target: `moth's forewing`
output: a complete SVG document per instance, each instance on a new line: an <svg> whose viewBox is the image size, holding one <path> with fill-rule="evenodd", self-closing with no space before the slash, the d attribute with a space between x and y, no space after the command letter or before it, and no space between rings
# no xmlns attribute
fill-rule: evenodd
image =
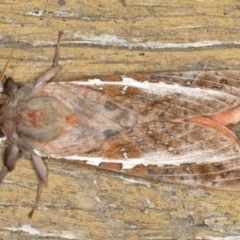
<svg viewBox="0 0 240 240"><path fill-rule="evenodd" d="M43 93L53 95L61 101L64 91L68 91L68 98L64 103L70 106L75 105L74 111L82 116L82 123L92 123L84 129L74 128L64 137L53 141L43 148L39 147L40 152L48 155L86 161L86 163L117 171L122 171L134 175L152 179L212 188L229 189L229 190L238 189L239 179L239 145L231 139L214 129L190 122L171 122L172 119L197 115L209 115L230 109L240 104L240 83L239 79L240 71L217 71L207 72L197 71L193 72L184 72L153 74L137 74L129 76L108 76L68 83L53 83L46 86ZM62 144L63 148L55 152L51 149ZM70 146L67 142L71 141Z"/></svg>

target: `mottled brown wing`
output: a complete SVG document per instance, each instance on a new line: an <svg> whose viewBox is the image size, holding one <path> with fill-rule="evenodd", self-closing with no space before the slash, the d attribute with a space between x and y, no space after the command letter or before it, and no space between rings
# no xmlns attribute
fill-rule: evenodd
<svg viewBox="0 0 240 240"><path fill-rule="evenodd" d="M180 148L184 148L187 154L187 148L195 155L188 157L187 155L179 156L176 154L176 163L181 157L185 158L185 163L180 163L179 165L167 164L161 167L154 165L146 167L144 166L139 166L134 169L128 170L128 173L145 176L157 180L162 180L176 183L220 189L231 190L239 190L240 184L240 149L238 144L212 129L192 123L183 123L187 131L179 138L181 134L178 130L171 136L174 136L173 140L180 139ZM210 114L223 111L239 105L240 101L240 71L196 71L194 72L183 72L155 74L147 75L150 82L156 81L164 82L168 84L178 84L182 86L188 87L190 92L197 87L207 91L197 103L191 99L183 104L180 98L177 105L187 109L184 110L195 109L194 115ZM237 135L239 135L239 125L227 126ZM179 150L175 148L176 152Z"/></svg>
<svg viewBox="0 0 240 240"><path fill-rule="evenodd" d="M229 190L237 190L240 183L239 158L240 148L238 144L228 137L214 129L190 122L174 123L172 119L197 115L208 115L230 109L240 104L240 83L239 78L240 72L236 71L197 71L193 72L184 72L153 74L137 74L126 76L119 76L95 78L91 81L74 83L75 92L83 86L96 93L96 104L105 106L109 100L118 106L118 110L124 115L127 120L132 116L138 119L135 125L125 129L107 139L103 139L97 149L90 149L81 156L71 156L70 159L76 159L85 160L87 164L97 165L103 168L151 179L183 184ZM101 128L96 130L101 136ZM231 128L237 132L237 127ZM71 139L72 133L66 139ZM78 139L72 139L76 144ZM115 109L110 113L114 115ZM88 142L91 136L87 136ZM58 158L64 156L60 154ZM65 84L66 88L70 86Z"/></svg>

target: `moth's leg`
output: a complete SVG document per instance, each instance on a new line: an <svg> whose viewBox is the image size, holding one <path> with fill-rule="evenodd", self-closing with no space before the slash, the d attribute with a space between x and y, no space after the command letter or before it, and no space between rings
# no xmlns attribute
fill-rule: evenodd
<svg viewBox="0 0 240 240"><path fill-rule="evenodd" d="M32 218L34 212L38 206L38 202L39 202L41 196L42 190L44 183L40 180L39 179L38 185L36 197L35 202L33 206L31 211L29 212L28 217L31 218Z"/></svg>
<svg viewBox="0 0 240 240"><path fill-rule="evenodd" d="M4 155L4 165L0 174L0 184L8 172L13 170L15 167L16 162L18 158L19 150L17 146L13 145L9 145L5 150Z"/></svg>
<svg viewBox="0 0 240 240"><path fill-rule="evenodd" d="M0 183L1 183L3 179L4 179L8 172L8 168L5 166L3 166L3 167L0 174Z"/></svg>
<svg viewBox="0 0 240 240"><path fill-rule="evenodd" d="M61 70L61 67L58 62L59 61L60 53L60 43L63 33L63 31L59 31L58 39L57 44L55 50L55 54L53 60L53 67L50 69L45 73L41 76L40 76L36 82L36 86L40 84L48 81L54 76Z"/></svg>
<svg viewBox="0 0 240 240"><path fill-rule="evenodd" d="M39 179L37 191L36 197L34 205L32 209L28 215L29 218L31 218L34 212L37 207L41 196L42 190L44 184L47 184L47 169L42 159L37 155L33 154L32 156L32 160L33 160L36 171Z"/></svg>

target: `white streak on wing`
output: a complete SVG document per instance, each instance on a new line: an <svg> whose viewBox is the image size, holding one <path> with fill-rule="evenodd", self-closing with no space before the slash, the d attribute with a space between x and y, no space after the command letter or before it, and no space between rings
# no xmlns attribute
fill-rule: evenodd
<svg viewBox="0 0 240 240"><path fill-rule="evenodd" d="M108 159L100 157L96 157L74 156L66 156L50 155L50 157L55 158L64 158L69 160L84 161L88 164L98 166L103 162L108 163L117 163L122 164L122 169L130 169L138 165L142 165L147 166L151 164L160 167L167 165L171 165L178 166L184 163L194 163L198 164L205 163L210 163L219 162L219 158L222 161L232 158L236 157L236 153L235 150L230 150L226 153L217 153L211 157L212 149L207 150L202 150L190 152L182 155L174 155L166 151L160 151L143 155L143 156L138 158L120 159Z"/></svg>
<svg viewBox="0 0 240 240"><path fill-rule="evenodd" d="M0 138L0 143L5 141L6 139L5 135L4 137Z"/></svg>
<svg viewBox="0 0 240 240"><path fill-rule="evenodd" d="M42 157L43 155L39 150L35 149L32 151L39 156Z"/></svg>
<svg viewBox="0 0 240 240"><path fill-rule="evenodd" d="M91 83L102 83L104 82L99 79L95 78L93 79L88 79L88 82Z"/></svg>
<svg viewBox="0 0 240 240"><path fill-rule="evenodd" d="M124 158L127 159L128 159L128 155L127 152L124 152L122 153Z"/></svg>
<svg viewBox="0 0 240 240"><path fill-rule="evenodd" d="M122 95L126 94L128 87L129 86L124 86L121 91L121 94L124 94Z"/></svg>
<svg viewBox="0 0 240 240"><path fill-rule="evenodd" d="M173 94L173 92L178 93L192 97L195 99L197 98L195 97L208 99L210 97L208 96L215 97L213 98L218 97L222 99L223 97L227 98L232 97L233 99L237 99L237 97L230 95L226 93L215 90L209 89L202 89L198 87L192 88L189 92L189 87L182 86L176 83L177 84L168 84L163 82L155 83L151 83L147 81L141 82L137 81L132 78L127 78L129 77L122 76L122 81L118 82L102 81L100 79L96 78L92 79L88 79L88 82L77 81L67 82L57 82L59 83L54 82L49 84L73 84L85 86L93 85L97 86L112 85L123 86L125 87L130 86L138 88L149 92L158 95Z"/></svg>

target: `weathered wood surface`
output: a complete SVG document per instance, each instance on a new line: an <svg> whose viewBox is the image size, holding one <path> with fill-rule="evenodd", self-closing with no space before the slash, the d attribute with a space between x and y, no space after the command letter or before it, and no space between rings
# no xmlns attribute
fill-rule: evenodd
<svg viewBox="0 0 240 240"><path fill-rule="evenodd" d="M239 1L235 0L224 1L152 0L94 0L24 1L5 0L0 2L0 66L3 66L11 50L15 50L7 74L21 83L34 81L38 76L51 66L58 29L65 32L62 44L60 63L65 67L54 81L65 81L76 80L80 77L107 74L145 72L233 69L240 69L240 22ZM27 218L36 194L37 178L30 160L22 158L18 163L15 171L7 176L0 188L0 239L117 239L228 239L239 239L240 235L240 192L211 191L198 188L153 182L104 171L94 168L52 159L45 160L49 171L49 180L48 187L44 189L39 208L31 220ZM5 144L1 142L1 149L4 150Z"/></svg>

